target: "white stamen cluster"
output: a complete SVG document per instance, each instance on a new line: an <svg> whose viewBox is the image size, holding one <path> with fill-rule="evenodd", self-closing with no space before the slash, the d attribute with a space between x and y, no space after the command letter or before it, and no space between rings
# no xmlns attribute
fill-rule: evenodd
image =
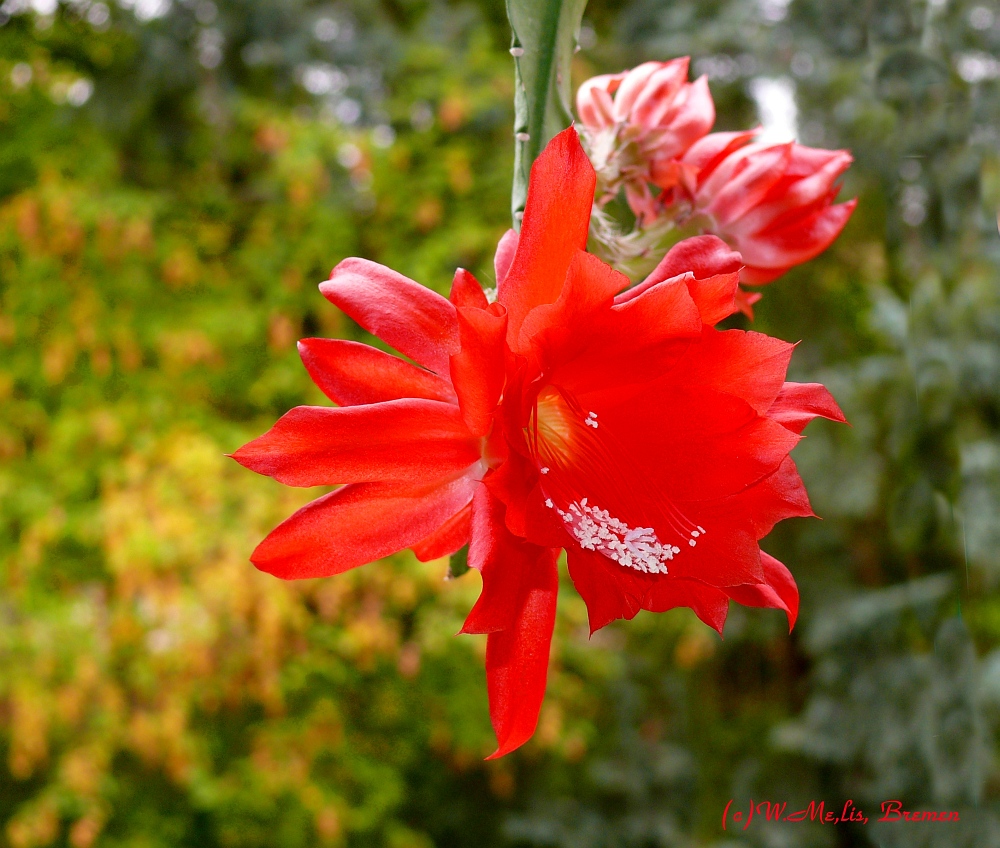
<svg viewBox="0 0 1000 848"><path fill-rule="evenodd" d="M624 522L610 515L609 511L587 504L589 500L585 497L578 502L571 503L566 511L557 510L582 548L597 551L623 566L647 573L669 573L666 564L682 551L678 546L661 543L652 528L631 528ZM693 546L697 537L705 533L703 528L697 527L690 542ZM547 500L546 505L552 507L551 500Z"/></svg>

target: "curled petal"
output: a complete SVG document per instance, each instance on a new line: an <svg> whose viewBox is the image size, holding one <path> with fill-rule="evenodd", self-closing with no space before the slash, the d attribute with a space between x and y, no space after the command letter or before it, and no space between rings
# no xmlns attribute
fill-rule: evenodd
<svg viewBox="0 0 1000 848"><path fill-rule="evenodd" d="M764 583L729 587L725 590L732 599L746 606L773 608L785 610L791 632L797 618L799 604L799 593L793 577L785 566L779 561L765 552L761 551L761 558L765 579Z"/></svg>
<svg viewBox="0 0 1000 848"><path fill-rule="evenodd" d="M705 279L722 275L730 275L738 272L742 265L741 255L715 235L703 235L685 239L673 246L644 281L633 288L623 292L615 298L615 302L619 303L630 300L655 285L684 274L690 274L693 279Z"/></svg>
<svg viewBox="0 0 1000 848"><path fill-rule="evenodd" d="M416 362L442 375L448 375L449 356L459 350L458 329L454 306L440 295L384 266L359 258L344 259L334 268L329 279L319 286L322 294L368 331Z"/></svg>
<svg viewBox="0 0 1000 848"><path fill-rule="evenodd" d="M797 383L785 382L767 413L768 417L795 433L801 433L809 422L818 417L823 417L836 422L846 423L846 418L830 392L820 383Z"/></svg>

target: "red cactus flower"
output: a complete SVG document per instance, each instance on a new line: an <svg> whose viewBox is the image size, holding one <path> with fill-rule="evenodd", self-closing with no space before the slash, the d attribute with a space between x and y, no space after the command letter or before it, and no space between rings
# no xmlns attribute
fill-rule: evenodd
<svg viewBox="0 0 1000 848"><path fill-rule="evenodd" d="M656 213L655 201L649 189L649 182L667 189L676 182L678 172L677 159L694 143L710 130L715 118L714 105L705 75L688 84L689 56L665 62L647 62L620 74L596 76L584 82L577 91L577 110L591 156L600 177L602 193L616 193L621 184L625 185L627 198L636 215L643 219L652 219Z"/></svg>
<svg viewBox="0 0 1000 848"><path fill-rule="evenodd" d="M572 128L555 137L533 166L521 233L507 232L496 251L497 302L491 304L472 275L459 269L448 300L380 265L360 259L341 261L320 291L351 317L416 364L350 341L309 339L299 347L312 379L339 407L301 407L288 412L270 431L233 454L242 465L293 486L344 485L304 507L275 529L251 555L258 568L286 579L332 575L409 547L424 561L447 555L469 542L469 562L482 576L482 592L462 631L488 634L486 664L490 711L501 757L533 735L545 688L558 585L557 554L566 549L570 576L587 604L592 630L638 613L686 606L721 632L730 600L784 610L793 624L799 601L794 581L783 564L759 550L758 541L782 518L811 515L807 495L789 454L805 424L818 415L842 422L842 413L822 385L783 382L793 345L757 333L714 330L713 325L734 312L740 257L710 235L680 242L639 287L584 250L596 177Z"/></svg>
<svg viewBox="0 0 1000 848"><path fill-rule="evenodd" d="M778 144L750 143L757 131L709 134L694 144L681 159L682 176L691 214L702 218L704 230L718 235L741 253L745 265L741 273L741 282L759 285L773 281L792 267L812 259L827 248L842 231L856 205L856 198L841 204L833 204L839 189L837 181L853 160L848 151L816 149L794 143Z"/></svg>

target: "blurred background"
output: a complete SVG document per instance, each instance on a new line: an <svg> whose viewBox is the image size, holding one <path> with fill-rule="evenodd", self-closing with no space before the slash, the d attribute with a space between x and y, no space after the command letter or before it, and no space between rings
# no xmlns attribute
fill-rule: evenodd
<svg viewBox="0 0 1000 848"><path fill-rule="evenodd" d="M454 636L479 591L475 574L445 582L446 561L420 565L409 553L327 580L286 584L254 570L247 557L268 529L318 492L287 489L224 458L295 404L326 402L297 361L295 339L313 334L371 340L318 294L316 285L343 256L368 256L444 292L458 264L492 284L492 248L509 223L514 76L501 0L117 0L5 0L0 7L0 847L293 848L300 846L573 846L836 846L984 848L1000 845L1000 774L994 745L1000 712L1000 8L989 0L591 0L576 60L576 79L690 53L695 74L709 74L723 130L763 123L771 135L854 152L842 197L860 196L857 213L830 251L767 288L754 328L800 343L790 379L827 383L854 426L813 423L795 456L822 520L787 520L763 544L797 575L804 611L790 637L782 612L733 607L723 641L685 609L614 624L588 640L585 609L568 581L562 594L547 698L533 742L494 763L483 672L484 637ZM722 832L725 803L745 810L749 800L862 807L870 824L767 823ZM960 810L960 823L875 823L886 798L912 809Z"/></svg>

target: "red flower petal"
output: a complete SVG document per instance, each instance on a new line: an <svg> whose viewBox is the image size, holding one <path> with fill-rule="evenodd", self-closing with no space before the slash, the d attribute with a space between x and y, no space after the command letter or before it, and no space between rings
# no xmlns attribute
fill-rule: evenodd
<svg viewBox="0 0 1000 848"><path fill-rule="evenodd" d="M737 330L719 331L705 327L700 345L692 346L676 367L680 380L687 384L723 392L744 400L760 414L766 413L782 388L794 345L760 333Z"/></svg>
<svg viewBox="0 0 1000 848"><path fill-rule="evenodd" d="M799 438L775 422L758 416L746 401L710 389L680 384L672 374L663 379L635 389L642 392L640 397L622 396L614 406L614 394L609 391L593 399L580 396L580 403L599 414L602 427L607 426L628 455L633 467L641 469L648 479L658 481L660 488L670 499L689 501L714 499L734 494L774 472L797 442Z"/></svg>
<svg viewBox="0 0 1000 848"><path fill-rule="evenodd" d="M461 307L486 309L489 304L481 286L473 274L465 269L459 267L455 273L449 299L452 304L457 308Z"/></svg>
<svg viewBox="0 0 1000 848"><path fill-rule="evenodd" d="M555 301L562 289L570 263L577 251L585 249L596 181L595 172L581 146L575 129L570 127L553 138L532 166L527 200L517 247L508 274L498 285L498 301L509 310L508 342L514 351L521 351L518 340L522 321L532 308Z"/></svg>
<svg viewBox="0 0 1000 848"><path fill-rule="evenodd" d="M480 458L479 442L470 436L457 406L436 401L406 398L377 404L338 408L320 407L297 407L286 414L265 434L240 448L231 456L246 467L292 486L333 485L352 482L397 481L421 486L456 476Z"/></svg>
<svg viewBox="0 0 1000 848"><path fill-rule="evenodd" d="M472 525L475 529L473 545L470 549L469 564L481 573L483 583L480 596L467 618L460 632L470 634L490 633L515 627L526 597L537 582L536 570L543 551L559 551L531 544L512 534L505 525L505 505L484 486L474 496Z"/></svg>
<svg viewBox="0 0 1000 848"><path fill-rule="evenodd" d="M486 665L487 685L491 719L498 741L498 748L488 759L499 758L525 743L534 733L545 692L552 634L555 620L558 579L556 561L558 550L536 547L537 557L530 570L531 579L514 626L491 634L487 637Z"/></svg>
<svg viewBox="0 0 1000 848"><path fill-rule="evenodd" d="M703 622L722 634L729 607L729 599L725 592L694 580L677 578L667 578L655 583L648 599L645 608L653 612L662 612L679 607L690 607Z"/></svg>
<svg viewBox="0 0 1000 848"><path fill-rule="evenodd" d="M464 507L470 501L478 481L469 477L461 477L442 486L415 494L409 493L392 484L374 483L348 485L308 504L279 525L259 544L250 559L259 569L284 579L295 579L330 576L379 559L416 544L436 530Z"/></svg>
<svg viewBox="0 0 1000 848"><path fill-rule="evenodd" d="M574 543L566 547L569 573L576 589L586 603L591 634L618 618L632 619L642 608L653 581L658 577L669 578L663 575L648 575L624 567L597 552L583 549Z"/></svg>
<svg viewBox="0 0 1000 848"><path fill-rule="evenodd" d="M526 315L522 324L520 338L523 349L532 341L544 346L549 355L564 359L588 342L586 331L598 311L607 312L616 294L629 286L629 279L593 255L578 250L569 265L562 290L555 302L537 306Z"/></svg>
<svg viewBox="0 0 1000 848"><path fill-rule="evenodd" d="M786 382L767 413L768 417L780 423L792 432L801 433L809 422L817 417L823 417L836 422L846 423L846 418L830 392L822 384L812 383L796 383Z"/></svg>
<svg viewBox="0 0 1000 848"><path fill-rule="evenodd" d="M428 399L456 403L457 397L449 381L387 353L357 342L335 339L312 338L301 340L298 344L299 354L314 383L333 401L342 406L368 404L408 397Z"/></svg>
<svg viewBox="0 0 1000 848"><path fill-rule="evenodd" d="M765 576L766 583L730 587L725 590L732 599L746 606L774 608L784 610L788 619L790 632L797 618L799 603L799 593L793 577L785 566L779 561L765 552L761 551L761 559Z"/></svg>
<svg viewBox="0 0 1000 848"><path fill-rule="evenodd" d="M320 292L364 328L416 362L442 375L448 375L449 356L459 350L459 338L454 306L440 295L384 266L359 258L347 258L334 268L328 281L321 283Z"/></svg>
<svg viewBox="0 0 1000 848"><path fill-rule="evenodd" d="M453 554L469 542L472 510L471 501L427 537L411 547L418 560L425 562L435 560Z"/></svg>
<svg viewBox="0 0 1000 848"><path fill-rule="evenodd" d="M488 434L492 425L492 417L504 387L505 380L504 361L505 352L504 343L507 325L507 316L482 309L460 307L457 311L462 349L451 358L451 374L465 423L473 435L484 436Z"/></svg>

